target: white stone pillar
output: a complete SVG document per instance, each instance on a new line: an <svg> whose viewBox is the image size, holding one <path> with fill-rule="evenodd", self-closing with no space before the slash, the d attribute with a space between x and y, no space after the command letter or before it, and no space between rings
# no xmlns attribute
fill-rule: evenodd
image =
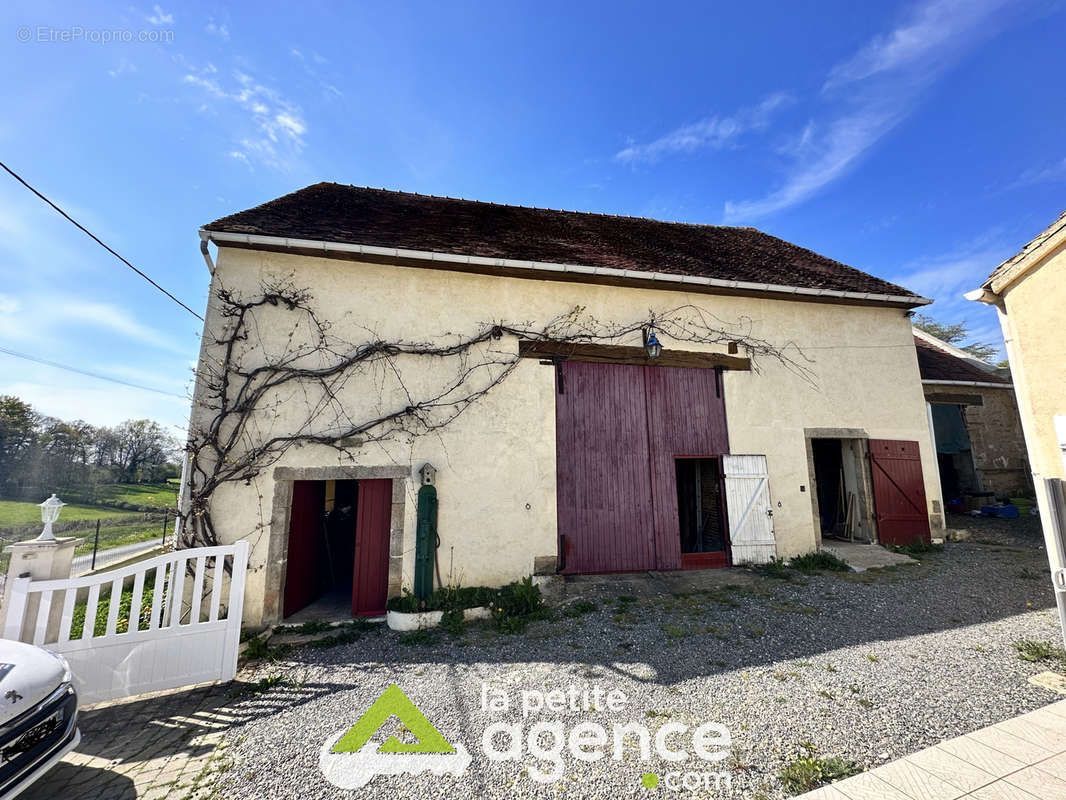
<svg viewBox="0 0 1066 800"><path fill-rule="evenodd" d="M0 612L0 631L5 628L8 613L10 588L17 577L28 577L35 581L70 578L75 547L85 540L73 537L59 537L53 540L32 540L15 543L5 548L3 552L11 554L6 580L4 597ZM55 595L52 603L46 641L50 640L58 629L64 597ZM39 603L39 595L28 598L24 619L35 620Z"/></svg>

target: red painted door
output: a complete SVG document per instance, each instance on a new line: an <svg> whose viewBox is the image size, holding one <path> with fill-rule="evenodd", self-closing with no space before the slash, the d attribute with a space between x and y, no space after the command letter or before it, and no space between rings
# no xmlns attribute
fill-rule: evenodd
<svg viewBox="0 0 1066 800"><path fill-rule="evenodd" d="M679 456L697 456L712 457L729 452L721 377L709 369L666 367L645 367L651 484L658 569L680 569L683 565L682 560L675 459ZM726 566L726 555L724 549L717 558L705 553L705 558L687 559L694 566Z"/></svg>
<svg viewBox="0 0 1066 800"><path fill-rule="evenodd" d="M888 546L906 545L920 539L928 542L930 538L929 519L918 442L908 441L871 439L869 443L875 508L880 544Z"/></svg>
<svg viewBox="0 0 1066 800"><path fill-rule="evenodd" d="M322 525L325 495L325 483L320 481L294 481L293 485L290 518L283 613L286 618L308 605L318 597L320 588L316 583L316 566L325 555Z"/></svg>
<svg viewBox="0 0 1066 800"><path fill-rule="evenodd" d="M656 565L654 526L650 488L646 403L643 366L574 362L560 364L557 388L557 497L560 565L564 574L653 570Z"/></svg>
<svg viewBox="0 0 1066 800"><path fill-rule="evenodd" d="M389 544L391 523L392 479L373 479L358 481L358 497L352 595L352 615L384 615L388 588Z"/></svg>

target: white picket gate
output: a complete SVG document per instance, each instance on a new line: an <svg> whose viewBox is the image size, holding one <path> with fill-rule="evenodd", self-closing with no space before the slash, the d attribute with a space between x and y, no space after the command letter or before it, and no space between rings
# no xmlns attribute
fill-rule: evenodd
<svg viewBox="0 0 1066 800"><path fill-rule="evenodd" d="M241 541L231 545L179 550L101 574L50 580L14 579L9 587L3 638L29 642L62 655L69 661L81 702L89 703L217 680L231 680L235 676L249 544ZM105 630L97 635L97 621L105 618L100 605L101 588L109 585ZM119 615L126 591L130 601L129 622L119 630ZM77 631L72 623L84 613L84 622ZM230 575L224 568L226 558L230 559ZM145 592L151 592L150 613Z"/></svg>

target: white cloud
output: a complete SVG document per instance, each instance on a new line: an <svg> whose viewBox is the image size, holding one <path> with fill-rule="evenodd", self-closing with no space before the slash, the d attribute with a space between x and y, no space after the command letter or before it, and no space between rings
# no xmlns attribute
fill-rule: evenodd
<svg viewBox="0 0 1066 800"><path fill-rule="evenodd" d="M935 301L932 305L918 310L944 323L966 322L970 330L970 341L987 342L1002 347L1002 334L994 309L965 299L963 294L976 288L998 264L1014 253L1014 248L1004 241L1000 231L990 231L948 252L926 256L904 265L902 274L892 275L892 281Z"/></svg>
<svg viewBox="0 0 1066 800"><path fill-rule="evenodd" d="M230 37L228 26L224 24L216 23L211 18L205 26L205 31L211 35L216 36L224 41L229 41Z"/></svg>
<svg viewBox="0 0 1066 800"><path fill-rule="evenodd" d="M171 13L165 13L157 3L153 8L154 13L146 18L152 24L158 26L174 24L174 15Z"/></svg>
<svg viewBox="0 0 1066 800"><path fill-rule="evenodd" d="M1059 161L1043 167L1026 169L1021 175L1006 188L1010 189L1042 183L1062 181L1066 180L1066 157Z"/></svg>
<svg viewBox="0 0 1066 800"><path fill-rule="evenodd" d="M909 20L888 33L877 36L849 59L833 67L823 88L830 90L885 73L948 57L962 45L971 34L975 33L989 14L1005 4L1005 0L935 0L918 6Z"/></svg>
<svg viewBox="0 0 1066 800"><path fill-rule="evenodd" d="M107 303L88 301L82 298L70 297L53 297L48 300L46 307L51 321L59 324L72 322L83 323L108 330L140 343L185 355L196 345L192 342L180 343L152 328L139 322L122 309Z"/></svg>
<svg viewBox="0 0 1066 800"><path fill-rule="evenodd" d="M725 221L732 223L759 218L799 203L811 196L828 183L842 176L867 149L896 125L905 115L904 110L889 103L872 103L852 114L842 116L832 121L819 136L803 143L803 149L812 151L808 157L803 159L782 187L755 201L725 202Z"/></svg>
<svg viewBox="0 0 1066 800"><path fill-rule="evenodd" d="M791 149L792 163L781 186L760 199L726 202L724 210L725 221L732 223L751 221L802 202L847 173L872 147L910 114L924 91L974 43L997 32L993 13L1003 5L1002 0L928 0L914 10L910 18L891 32L876 37L850 58L831 68L822 95L830 105L821 120L810 121Z"/></svg>
<svg viewBox="0 0 1066 800"><path fill-rule="evenodd" d="M121 58L117 66L114 68L108 71L109 76L115 78L126 73L133 73L137 72L137 66L126 58Z"/></svg>
<svg viewBox="0 0 1066 800"><path fill-rule="evenodd" d="M792 97L782 92L777 92L768 96L756 106L742 109L729 116L716 115L676 129L645 145L630 145L616 154L615 159L627 163L642 161L653 162L665 156L678 153L689 153L703 149L718 149L734 142L743 134L753 131L764 130L775 112L792 102Z"/></svg>
<svg viewBox="0 0 1066 800"><path fill-rule="evenodd" d="M204 69L186 72L183 81L240 112L236 134L227 155L250 165L253 160L275 168L286 169L291 156L298 155L304 148L308 125L299 106L283 96L276 90L261 83L248 73L238 70L232 73L232 85L226 86L217 76L218 70L210 64Z"/></svg>
<svg viewBox="0 0 1066 800"><path fill-rule="evenodd" d="M20 310L21 305L17 299L9 295L0 294L0 314L12 314L16 313Z"/></svg>

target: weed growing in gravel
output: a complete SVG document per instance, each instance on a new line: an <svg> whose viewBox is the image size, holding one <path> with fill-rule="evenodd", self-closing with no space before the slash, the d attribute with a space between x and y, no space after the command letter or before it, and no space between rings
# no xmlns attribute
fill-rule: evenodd
<svg viewBox="0 0 1066 800"><path fill-rule="evenodd" d="M838 671L836 667L833 664L827 663L825 668L827 672L834 673Z"/></svg>
<svg viewBox="0 0 1066 800"><path fill-rule="evenodd" d="M669 638L674 639L684 638L689 635L688 631L682 627L670 624L664 624L662 627L663 632L666 633Z"/></svg>
<svg viewBox="0 0 1066 800"><path fill-rule="evenodd" d="M505 633L523 633L529 622L548 618L550 614L544 603L539 587L533 584L530 576L505 586L498 591L492 603L493 619L498 630Z"/></svg>
<svg viewBox="0 0 1066 800"><path fill-rule="evenodd" d="M869 709L873 707L874 703L864 698L857 698L857 702L861 707Z"/></svg>
<svg viewBox="0 0 1066 800"><path fill-rule="evenodd" d="M419 629L402 633L398 638L399 643L408 646L430 645L435 643L437 638L435 632L429 629Z"/></svg>
<svg viewBox="0 0 1066 800"><path fill-rule="evenodd" d="M879 657L872 653L868 653L865 657L869 662L874 663L879 663L880 661Z"/></svg>
<svg viewBox="0 0 1066 800"><path fill-rule="evenodd" d="M465 631L466 624L464 614L462 609L451 609L443 612L439 627L444 631L454 637L461 637Z"/></svg>
<svg viewBox="0 0 1066 800"><path fill-rule="evenodd" d="M587 600L580 600L570 605L562 612L563 616L573 618L598 611L599 607L595 602Z"/></svg>
<svg viewBox="0 0 1066 800"><path fill-rule="evenodd" d="M274 629L276 634L312 634L331 630L333 626L328 622L317 620L310 620L301 624L297 625L278 626Z"/></svg>
<svg viewBox="0 0 1066 800"><path fill-rule="evenodd" d="M835 555L824 550L793 557L788 566L801 572L808 573L813 573L821 571L830 571L847 572L851 569L845 562Z"/></svg>
<svg viewBox="0 0 1066 800"><path fill-rule="evenodd" d="M891 548L894 552L910 556L915 557L932 553L939 553L944 551L944 544L936 544L919 539L908 544Z"/></svg>
<svg viewBox="0 0 1066 800"><path fill-rule="evenodd" d="M805 793L831 782L857 774L862 770L855 762L835 756L828 758L821 758L816 755L818 749L813 743L805 742L799 746L805 751L803 755L786 764L779 773L778 777L786 789L793 794Z"/></svg>
<svg viewBox="0 0 1066 800"><path fill-rule="evenodd" d="M769 562L762 564L752 565L751 569L762 576L770 578L789 581L793 577L786 562L782 559L775 556Z"/></svg>
<svg viewBox="0 0 1066 800"><path fill-rule="evenodd" d="M1066 654L1062 648L1054 645L1048 640L1020 640L1011 643L1018 653L1019 659L1029 662L1052 661L1066 662Z"/></svg>

